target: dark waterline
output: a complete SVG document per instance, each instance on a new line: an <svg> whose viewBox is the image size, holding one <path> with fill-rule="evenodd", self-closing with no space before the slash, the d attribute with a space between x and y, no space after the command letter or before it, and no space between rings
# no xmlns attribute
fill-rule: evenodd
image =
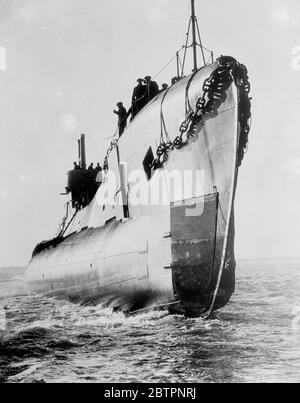
<svg viewBox="0 0 300 403"><path fill-rule="evenodd" d="M300 382L300 262L288 260L274 261L244 261L239 263L237 273L237 290L231 303L211 320L206 322L199 319L186 319L180 316L171 316L159 311L128 318L98 307L91 308L76 306L69 303L32 295L9 296L17 286L19 294L23 288L21 282L0 282L0 306L6 306L7 330L4 340L0 344L0 382L209 382Z"/></svg>

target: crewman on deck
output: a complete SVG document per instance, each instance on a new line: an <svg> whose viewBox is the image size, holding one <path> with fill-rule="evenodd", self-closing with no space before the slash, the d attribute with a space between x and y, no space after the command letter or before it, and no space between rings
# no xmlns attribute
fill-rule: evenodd
<svg viewBox="0 0 300 403"><path fill-rule="evenodd" d="M148 102L149 102L159 94L159 87L157 83L158 82L152 81L152 76L146 76L144 80L145 83L147 87L147 94Z"/></svg>
<svg viewBox="0 0 300 403"><path fill-rule="evenodd" d="M124 132L127 125L127 120L128 116L127 111L122 102L118 102L120 103L117 103L118 108L117 112L116 110L112 111L117 115L118 115L118 121L119 133L119 137L121 137Z"/></svg>
<svg viewBox="0 0 300 403"><path fill-rule="evenodd" d="M148 87L144 84L144 80L140 78L137 80L138 84L134 89L132 97L132 119L141 111L148 101L147 95L147 91Z"/></svg>
<svg viewBox="0 0 300 403"><path fill-rule="evenodd" d="M171 81L171 85L173 85L177 83L180 79L180 78L176 76L177 77L173 77Z"/></svg>
<svg viewBox="0 0 300 403"><path fill-rule="evenodd" d="M169 87L169 85L165 83L164 84L163 82L162 87L160 92L166 91Z"/></svg>
<svg viewBox="0 0 300 403"><path fill-rule="evenodd" d="M80 168L80 166L76 163L78 162L74 162L73 164L74 166L74 170L79 170Z"/></svg>
<svg viewBox="0 0 300 403"><path fill-rule="evenodd" d="M94 165L92 162L88 168L88 171L92 173L92 172L96 171L94 169Z"/></svg>
<svg viewBox="0 0 300 403"><path fill-rule="evenodd" d="M98 173L98 172L102 171L102 166L101 168L100 163L97 163L97 165L95 169L96 172Z"/></svg>

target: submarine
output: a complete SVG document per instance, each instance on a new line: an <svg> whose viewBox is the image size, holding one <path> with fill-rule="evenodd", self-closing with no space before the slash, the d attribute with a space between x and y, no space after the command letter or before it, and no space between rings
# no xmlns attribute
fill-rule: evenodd
<svg viewBox="0 0 300 403"><path fill-rule="evenodd" d="M205 58L195 11L195 0L191 0L191 15L184 55L191 48L193 52L193 71L185 76L177 57L177 78L170 87L163 90L147 103L131 121L121 136L115 135L106 154L103 169L96 177L87 169L85 148L86 137L83 133L78 141L78 165L68 173L67 193L70 197L58 233L51 239L39 243L35 248L25 274L25 278L28 291L68 300L84 305L101 305L130 315L153 309L162 309L174 314L207 318L227 304L235 290L235 218L234 209L239 173L248 145L251 115L250 85L247 68L231 56L220 56L216 61L211 53L209 63ZM204 59L203 67L198 65L199 47ZM187 42L192 32L192 43Z"/></svg>

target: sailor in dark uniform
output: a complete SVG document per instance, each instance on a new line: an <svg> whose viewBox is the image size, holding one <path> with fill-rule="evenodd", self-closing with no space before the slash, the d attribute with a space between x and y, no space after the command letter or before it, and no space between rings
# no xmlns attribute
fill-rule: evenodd
<svg viewBox="0 0 300 403"><path fill-rule="evenodd" d="M147 86L143 84L144 80L140 78L140 79L137 80L138 84L134 89L132 97L132 119L141 111L148 101L147 94Z"/></svg>
<svg viewBox="0 0 300 403"><path fill-rule="evenodd" d="M160 92L163 92L167 90L169 86L167 86L169 85L165 83L161 85L163 86L162 87Z"/></svg>
<svg viewBox="0 0 300 403"><path fill-rule="evenodd" d="M173 77L171 81L171 85L175 85L180 79L180 78L176 76L177 77Z"/></svg>
<svg viewBox="0 0 300 403"><path fill-rule="evenodd" d="M158 84L154 81L153 82L151 76L146 76L144 80L144 81L147 86L148 96L148 102L149 102L159 94L159 88Z"/></svg>
<svg viewBox="0 0 300 403"><path fill-rule="evenodd" d="M77 162L72 163L74 164L74 170L79 170L80 168L80 167L77 163Z"/></svg>
<svg viewBox="0 0 300 403"><path fill-rule="evenodd" d="M120 102L116 105L118 106L118 111L114 110L113 112L118 116L119 137L121 137L124 132L127 125L127 120L128 116L126 108L124 107L122 102Z"/></svg>
<svg viewBox="0 0 300 403"><path fill-rule="evenodd" d="M88 171L92 173L93 171L94 173L94 165L92 162L88 168Z"/></svg>

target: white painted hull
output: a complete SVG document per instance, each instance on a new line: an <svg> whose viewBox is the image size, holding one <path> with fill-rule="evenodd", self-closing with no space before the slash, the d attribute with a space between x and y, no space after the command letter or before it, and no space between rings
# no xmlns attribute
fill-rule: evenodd
<svg viewBox="0 0 300 403"><path fill-rule="evenodd" d="M234 82L227 91L227 100L220 106L217 116L206 121L197 134L195 141L182 149L172 151L163 169L158 170L146 186L150 187L169 172L200 171L204 173L204 186L192 200L174 200L171 195L166 205L151 206L135 205L130 201L132 189L127 188L129 219L123 219L123 209L100 206L96 199L77 215L69 227L64 239L57 244L34 255L26 271L26 279L29 290L59 296L83 303L103 303L121 311L131 312L155 306L166 306L173 312L180 312L197 317L213 309L218 309L226 304L234 291L235 276L234 241L234 218L233 214L238 168L237 158L239 139L238 104L238 92ZM156 150L160 137L160 122L161 94L142 111L129 126L119 142L118 151L121 162L125 162L129 173L143 167L143 161L150 146ZM178 82L167 94L163 107L168 134L172 140L177 136L180 124L185 118L185 92L189 77ZM202 94L203 82L218 65L214 64L199 71L192 81L189 92L189 99L193 110ZM113 151L109 161L111 168L115 166L116 157ZM193 210L192 217L186 210ZM199 215L193 215L198 207ZM168 194L168 186L166 182L165 189Z"/></svg>

